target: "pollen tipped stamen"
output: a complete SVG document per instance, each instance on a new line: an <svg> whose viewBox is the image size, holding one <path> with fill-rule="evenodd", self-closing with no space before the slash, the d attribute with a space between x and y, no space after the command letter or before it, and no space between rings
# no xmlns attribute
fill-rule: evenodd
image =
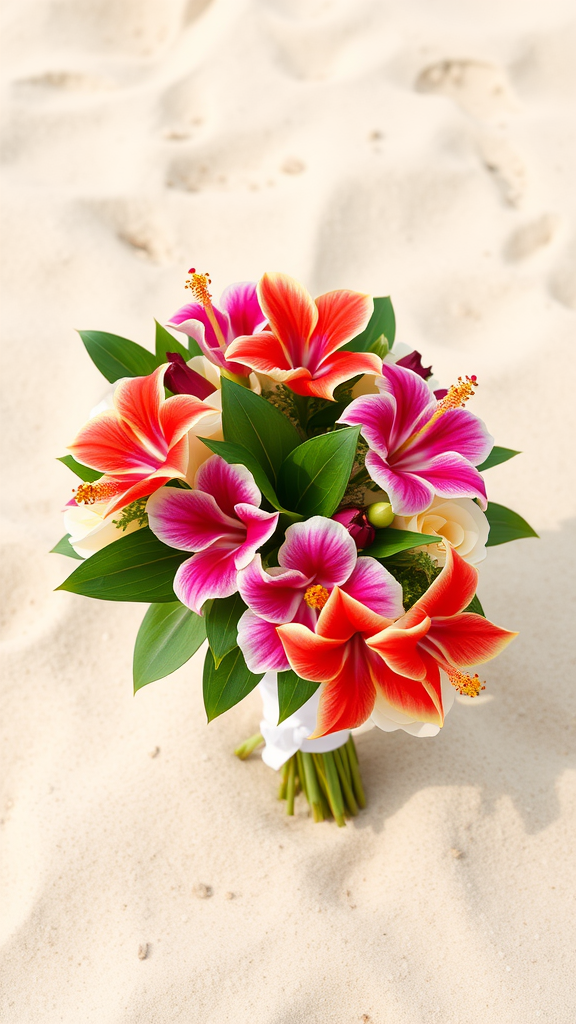
<svg viewBox="0 0 576 1024"><path fill-rule="evenodd" d="M464 377L459 377L457 384L450 386L448 393L444 398L439 401L438 407L436 415L443 413L451 409L460 408L473 396L478 385L476 375Z"/></svg>
<svg viewBox="0 0 576 1024"><path fill-rule="evenodd" d="M477 697L481 691L485 689L485 684L476 673L472 676L468 674L464 673L459 670L455 670L449 673L449 680L452 686L462 695L473 697Z"/></svg>
<svg viewBox="0 0 576 1024"><path fill-rule="evenodd" d="M314 608L320 610L325 606L329 598L329 591L324 587L320 585L312 585L305 590L304 599L305 603L311 608Z"/></svg>
<svg viewBox="0 0 576 1024"><path fill-rule="evenodd" d="M96 503L110 500L118 491L118 485L111 482L99 482L91 483L85 482L80 485L74 493L74 499L77 504L92 505Z"/></svg>
<svg viewBox="0 0 576 1024"><path fill-rule="evenodd" d="M212 282L208 273L197 273L195 268L190 268L189 272L190 276L186 282L185 287L191 291L194 298L205 310L209 321L213 329L222 352L225 353L227 344L215 314L212 302L212 296L209 290L209 286Z"/></svg>

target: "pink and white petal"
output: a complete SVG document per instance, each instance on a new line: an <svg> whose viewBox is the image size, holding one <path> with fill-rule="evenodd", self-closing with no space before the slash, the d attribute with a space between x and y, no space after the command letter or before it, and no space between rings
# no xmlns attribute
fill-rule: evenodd
<svg viewBox="0 0 576 1024"><path fill-rule="evenodd" d="M260 555L256 555L249 565L238 573L238 589L243 600L257 615L271 622L279 624L292 621L302 601L304 591L309 579L297 570L287 569L273 575L263 569Z"/></svg>
<svg viewBox="0 0 576 1024"><path fill-rule="evenodd" d="M157 367L150 375L123 379L117 385L114 392L114 405L120 417L158 460L163 461L166 456L168 446L160 425L160 411L164 398L164 376L169 364L167 363Z"/></svg>
<svg viewBox="0 0 576 1024"><path fill-rule="evenodd" d="M461 455L452 452L448 452L442 455L437 455L418 471L418 475L429 483L435 493L442 497L450 498L463 497L478 498L482 509L485 510L487 506L487 498L485 485L482 475Z"/></svg>
<svg viewBox="0 0 576 1024"><path fill-rule="evenodd" d="M261 494L254 480L252 473L243 465L230 465L218 455L212 455L200 467L195 478L195 487L212 495L218 505L226 515L236 519L235 506L238 502L259 506L261 499Z"/></svg>
<svg viewBox="0 0 576 1024"><path fill-rule="evenodd" d="M150 528L164 543L179 549L190 551L200 551L221 540L227 539L231 547L238 548L245 540L245 531L239 522L226 516L217 505L212 495L196 490L192 491L173 488L165 488L153 495L147 504Z"/></svg>
<svg viewBox="0 0 576 1024"><path fill-rule="evenodd" d="M430 482L419 475L412 473L398 473L374 451L368 451L365 458L365 465L372 479L388 494L395 515L413 515L423 511L429 506L434 496L435 490Z"/></svg>
<svg viewBox="0 0 576 1024"><path fill-rule="evenodd" d="M318 636L305 626L298 623L290 623L276 626L277 633L281 641L291 667L302 678L314 681L325 682L337 676L341 669L345 656L345 644L338 640Z"/></svg>
<svg viewBox="0 0 576 1024"><path fill-rule="evenodd" d="M340 585L342 590L378 614L390 619L396 619L403 615L404 611L402 599L403 593L401 584L391 574L388 570L375 559L368 556L358 558L356 565L347 581Z"/></svg>
<svg viewBox="0 0 576 1024"><path fill-rule="evenodd" d="M333 391L340 384L345 382L358 375L365 374L380 374L382 363L381 358L374 353L335 352L327 358L322 360L313 371L312 378L309 382L300 381L296 387L292 382L290 387L297 393L304 394L333 401Z"/></svg>
<svg viewBox="0 0 576 1024"><path fill-rule="evenodd" d="M315 300L318 311L318 321L313 333L310 345L311 349L318 346L318 355L321 359L331 354L363 331L367 325L374 310L373 300L370 295L348 290L335 290L321 295Z"/></svg>
<svg viewBox="0 0 576 1024"><path fill-rule="evenodd" d="M251 504L239 503L235 507L236 515L245 528L245 540L236 552L236 566L238 570L244 569L252 560L256 552L274 533L279 519L279 512L270 513L258 508Z"/></svg>
<svg viewBox="0 0 576 1024"><path fill-rule="evenodd" d="M334 520L321 516L312 516L308 521L292 524L286 531L285 540L278 552L278 560L281 566L298 570L312 581L328 588L342 583L350 577L357 560L357 550L353 539L342 524Z"/></svg>
<svg viewBox="0 0 576 1024"><path fill-rule="evenodd" d="M390 624L390 620L376 613L337 587L334 587L326 604L320 614L316 629L318 635L337 639L341 642L347 641L356 633L362 633L369 636L379 632Z"/></svg>
<svg viewBox="0 0 576 1024"><path fill-rule="evenodd" d="M254 335L237 337L227 348L227 359L233 359L255 371L261 372L278 379L284 379L286 375L298 365L290 362L287 352L275 335L266 330Z"/></svg>
<svg viewBox="0 0 576 1024"><path fill-rule="evenodd" d="M425 593L405 614L397 624L403 628L410 627L427 615L429 618L455 616L468 606L476 591L479 573L475 567L463 559L450 545L445 544L446 560L442 570Z"/></svg>
<svg viewBox="0 0 576 1024"><path fill-rule="evenodd" d="M213 406L204 403L191 395L179 394L169 398L162 403L159 414L160 427L169 449L184 437L191 428L206 416L215 414Z"/></svg>
<svg viewBox="0 0 576 1024"><path fill-rule="evenodd" d="M222 347L204 307L198 303L191 303L183 306L174 314L168 324L195 339L205 355L212 361L214 356L220 365L223 359ZM230 339L230 321L227 313L212 306L214 316L222 334L225 343Z"/></svg>
<svg viewBox="0 0 576 1024"><path fill-rule="evenodd" d="M437 666L430 660L428 667L428 678L423 681L411 679L405 676L395 673L382 659L381 666L376 675L376 680L379 693L391 707L418 721L429 722L435 725L442 726L443 722L443 714L441 698L440 675Z"/></svg>
<svg viewBox="0 0 576 1024"><path fill-rule="evenodd" d="M318 707L316 729L310 738L314 739L341 730L357 728L370 718L375 702L376 692L372 662L376 660L358 636L345 646L346 655L341 671L337 676L322 687Z"/></svg>
<svg viewBox="0 0 576 1024"><path fill-rule="evenodd" d="M81 428L72 444L67 449L82 463L93 468L116 475L131 475L135 473L147 475L155 470L165 457L165 452L160 459L153 456L141 443L129 427L122 422L115 410L106 410L96 415Z"/></svg>
<svg viewBox="0 0 576 1024"><path fill-rule="evenodd" d="M255 673L270 671L287 671L290 667L284 649L276 630L276 625L247 610L241 617L238 623L238 643L250 671Z"/></svg>
<svg viewBox="0 0 576 1024"><path fill-rule="evenodd" d="M227 313L230 323L230 341L240 336L254 335L266 322L266 318L259 304L256 282L239 282L228 286L222 294L219 303L220 308Z"/></svg>
<svg viewBox="0 0 576 1024"><path fill-rule="evenodd" d="M478 465L486 459L494 444L494 439L488 432L483 421L465 409L458 408L449 410L443 413L422 431L395 462L398 466L402 465L407 469L422 467L434 456L447 452L457 452L474 465Z"/></svg>
<svg viewBox="0 0 576 1024"><path fill-rule="evenodd" d="M437 403L425 381L413 371L395 364L385 363L382 368L382 376L376 382L383 395L392 395L396 403L396 413L393 431L389 440L389 451L393 451L402 444L433 415L437 408Z"/></svg>
<svg viewBox="0 0 576 1024"><path fill-rule="evenodd" d="M427 670L418 646L430 629L431 620L426 617L410 628L399 628L392 625L373 636L366 639L367 645L385 660L387 665L397 674L421 681L426 677Z"/></svg>
<svg viewBox="0 0 576 1024"><path fill-rule="evenodd" d="M265 273L259 282L257 288L260 305L270 325L271 331L277 338L285 354L287 364L293 367L305 366L307 346L318 321L318 308L307 291L296 279L281 273Z"/></svg>
<svg viewBox="0 0 576 1024"><path fill-rule="evenodd" d="M229 548L212 546L210 549L199 552L183 563L177 571L174 581L174 591L178 599L186 606L198 614L202 613L202 607L207 600L232 596L237 590L237 574L234 558L234 551Z"/></svg>
<svg viewBox="0 0 576 1024"><path fill-rule="evenodd" d="M368 394L355 399L345 410L338 422L348 425L360 425L362 434L372 450L378 453L383 459L387 458L391 448L390 440L393 436L396 413L396 406L395 399L390 395Z"/></svg>
<svg viewBox="0 0 576 1024"><path fill-rule="evenodd" d="M482 616L470 613L466 613L444 618L435 616L424 645L432 656L439 652L443 661L456 667L480 664L495 658L518 634L498 627Z"/></svg>

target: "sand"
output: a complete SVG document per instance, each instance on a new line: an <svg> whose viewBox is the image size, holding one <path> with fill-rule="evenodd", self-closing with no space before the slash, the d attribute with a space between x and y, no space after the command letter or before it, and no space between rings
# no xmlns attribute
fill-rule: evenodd
<svg viewBox="0 0 576 1024"><path fill-rule="evenodd" d="M1 642L3 659L1 928L3 1024L355 1024L571 1024L576 1018L573 982L574 897L574 667L571 658L574 498L568 475L573 448L575 281L574 272L574 10L568 2L377 0L5 0L3 70L4 300L3 525ZM489 471L490 497L525 514L542 537L490 550L479 592L490 618L521 636L487 671L487 691L473 703L460 698L440 736L431 740L374 731L357 739L370 807L346 829L312 824L301 802L292 820L275 799L276 777L257 757L240 764L231 749L258 727L257 695L208 727L202 709L200 655L172 677L131 696L131 655L143 606L107 604L52 591L73 564L46 552L62 534L60 510L74 483L55 460L106 389L73 328L107 329L152 346L154 316L164 322L183 301L185 272L191 264L210 270L216 290L275 268L295 274L315 293L342 285L394 297L399 339L421 350L444 384L467 372L480 377L475 406L501 445L524 451L518 459Z"/></svg>

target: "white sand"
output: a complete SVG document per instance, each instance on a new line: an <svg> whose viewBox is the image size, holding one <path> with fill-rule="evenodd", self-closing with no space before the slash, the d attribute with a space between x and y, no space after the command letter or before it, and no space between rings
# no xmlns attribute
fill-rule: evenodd
<svg viewBox="0 0 576 1024"><path fill-rule="evenodd" d="M574 406L574 204L574 8L567 0L405 0L6 0L3 75L5 454L2 649L4 660L2 918L3 1024L353 1024L573 1024L574 838L573 675L566 638L574 620L566 605L576 571L569 546L575 510L566 475L573 448L567 409ZM256 695L208 728L204 722L198 657L172 677L131 696L131 654L143 606L99 603L52 591L73 564L46 552L62 533L59 509L74 483L55 460L105 389L72 328L104 328L152 345L153 315L164 321L184 299L184 274L191 263L211 271L215 288L277 268L296 274L314 292L344 285L394 296L401 340L420 348L444 383L474 371L482 382L474 406L502 445L524 450L522 457L490 472L491 497L526 514L542 537L491 550L482 572L480 595L491 618L522 635L487 671L488 689L475 703L460 701L436 740L371 732L358 742L370 805L347 829L312 824L301 805L291 821L275 799L276 777L256 758L242 765L230 753L237 740L254 731L260 714Z"/></svg>

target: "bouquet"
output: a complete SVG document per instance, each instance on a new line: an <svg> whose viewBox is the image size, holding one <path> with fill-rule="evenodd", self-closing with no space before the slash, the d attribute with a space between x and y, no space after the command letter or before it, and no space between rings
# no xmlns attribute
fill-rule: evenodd
<svg viewBox="0 0 576 1024"><path fill-rule="evenodd" d="M202 693L209 722L231 708L258 686L264 703L260 730L235 751L242 759L264 743L263 760L281 774L280 793L291 815L298 792L308 800L315 821L332 818L341 826L365 804L353 733L371 727L423 737L438 734L457 692L473 699L486 685L472 668L495 657L516 634L489 622L476 595L478 568L489 546L536 534L517 513L487 500L483 472L519 453L495 445L485 426L467 406L478 384L475 376L461 378L447 390L439 388L418 352L395 345L395 317L390 300L343 289L312 298L294 278L267 272L258 283L232 284L214 304L208 275L191 270L187 285L193 300L178 310L166 327L156 324L155 352L114 334L80 331L86 351L114 389L78 433L62 460L80 479L63 513L67 534L53 550L82 561L59 589L98 599L149 603L134 650L134 690L180 669L207 640Z"/></svg>

